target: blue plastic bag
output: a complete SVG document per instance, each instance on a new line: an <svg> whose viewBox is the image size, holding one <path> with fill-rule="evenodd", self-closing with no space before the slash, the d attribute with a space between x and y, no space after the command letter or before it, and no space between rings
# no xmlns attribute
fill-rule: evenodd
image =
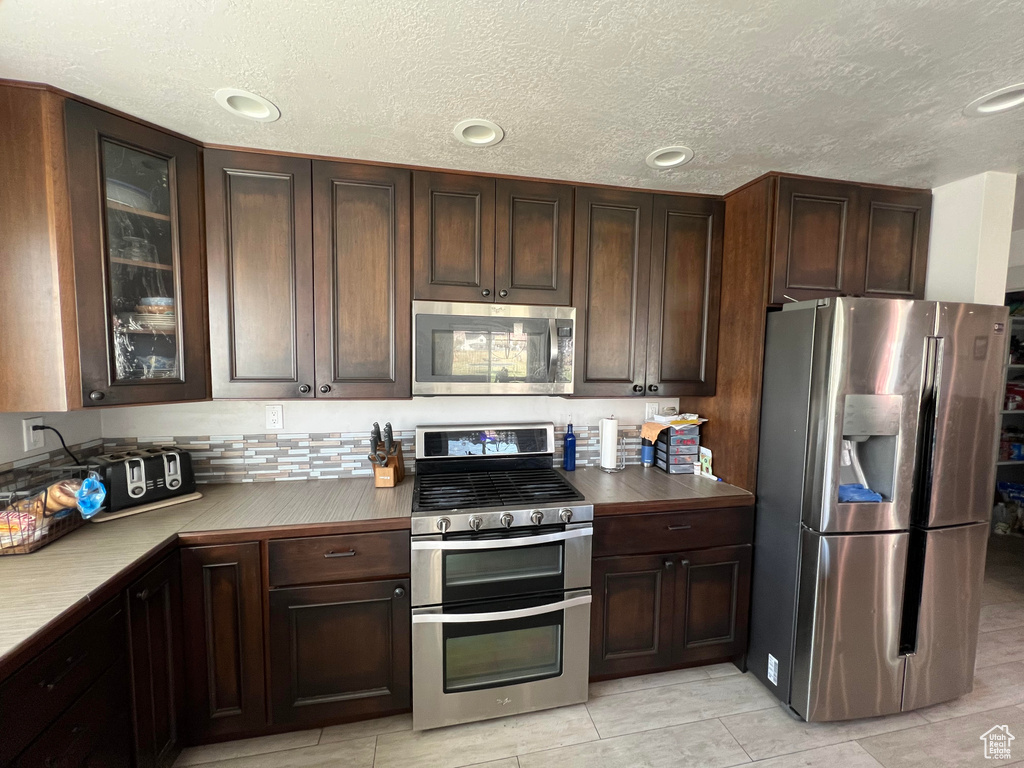
<svg viewBox="0 0 1024 768"><path fill-rule="evenodd" d="M840 484L838 491L838 499L840 503L859 502L880 502L883 500L880 494L867 488L861 484Z"/></svg>

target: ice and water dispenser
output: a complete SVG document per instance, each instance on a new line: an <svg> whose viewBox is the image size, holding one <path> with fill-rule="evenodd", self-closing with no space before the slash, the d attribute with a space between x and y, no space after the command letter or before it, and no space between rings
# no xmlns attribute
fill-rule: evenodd
<svg viewBox="0 0 1024 768"><path fill-rule="evenodd" d="M842 439L839 466L839 502L892 502L896 483L897 460L902 412L902 396L887 394L846 394L843 405Z"/></svg>

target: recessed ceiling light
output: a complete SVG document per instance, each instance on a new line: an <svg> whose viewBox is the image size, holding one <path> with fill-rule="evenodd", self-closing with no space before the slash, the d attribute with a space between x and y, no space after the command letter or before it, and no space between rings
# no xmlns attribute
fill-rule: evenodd
<svg viewBox="0 0 1024 768"><path fill-rule="evenodd" d="M475 147L487 147L499 143L504 137L503 129L493 122L483 119L469 119L458 122L453 131L454 136L462 143Z"/></svg>
<svg viewBox="0 0 1024 768"><path fill-rule="evenodd" d="M966 116L977 117L986 116L1003 112L1024 104L1024 83L1020 83L1008 86L989 93L973 101L964 108L963 112Z"/></svg>
<svg viewBox="0 0 1024 768"><path fill-rule="evenodd" d="M678 145L674 146L664 147L651 152L646 158L646 163L649 167L660 170L672 168L680 166L692 160L694 156L694 151L685 146Z"/></svg>
<svg viewBox="0 0 1024 768"><path fill-rule="evenodd" d="M215 92L214 97L220 105L233 114L249 119L262 122L273 122L280 118L280 111L273 103L258 95L242 90L234 88L222 88Z"/></svg>

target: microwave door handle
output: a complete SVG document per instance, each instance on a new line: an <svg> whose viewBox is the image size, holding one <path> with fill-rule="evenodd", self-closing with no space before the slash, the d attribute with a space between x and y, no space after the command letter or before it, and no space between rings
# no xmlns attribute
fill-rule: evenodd
<svg viewBox="0 0 1024 768"><path fill-rule="evenodd" d="M590 526L583 528L573 529L546 534L509 538L477 540L439 540L413 541L410 546L414 550L440 550L444 551L459 550L463 551L504 549L530 546L592 536L593 530Z"/></svg>
<svg viewBox="0 0 1024 768"><path fill-rule="evenodd" d="M506 611L486 613L452 614L424 614L412 616L412 623L476 623L513 620L555 612L582 605L590 604L592 600L591 595L587 594L558 602L521 609Z"/></svg>
<svg viewBox="0 0 1024 768"><path fill-rule="evenodd" d="M555 382L557 377L558 357L558 347L557 322L555 318L549 318L549 338L550 356L548 368L548 382L551 383Z"/></svg>

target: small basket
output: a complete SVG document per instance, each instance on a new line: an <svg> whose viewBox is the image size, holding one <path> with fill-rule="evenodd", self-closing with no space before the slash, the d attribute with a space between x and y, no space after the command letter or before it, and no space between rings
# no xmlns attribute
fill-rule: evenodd
<svg viewBox="0 0 1024 768"><path fill-rule="evenodd" d="M52 513L46 510L46 492L50 485L66 478L56 478L31 490L0 494L0 556L32 553L85 524L85 520L76 508L67 509ZM44 493L37 503L30 504L27 509L15 510L11 506L21 499L34 497ZM58 471L66 471L70 478L81 479L87 474L87 468L81 467L62 468Z"/></svg>

